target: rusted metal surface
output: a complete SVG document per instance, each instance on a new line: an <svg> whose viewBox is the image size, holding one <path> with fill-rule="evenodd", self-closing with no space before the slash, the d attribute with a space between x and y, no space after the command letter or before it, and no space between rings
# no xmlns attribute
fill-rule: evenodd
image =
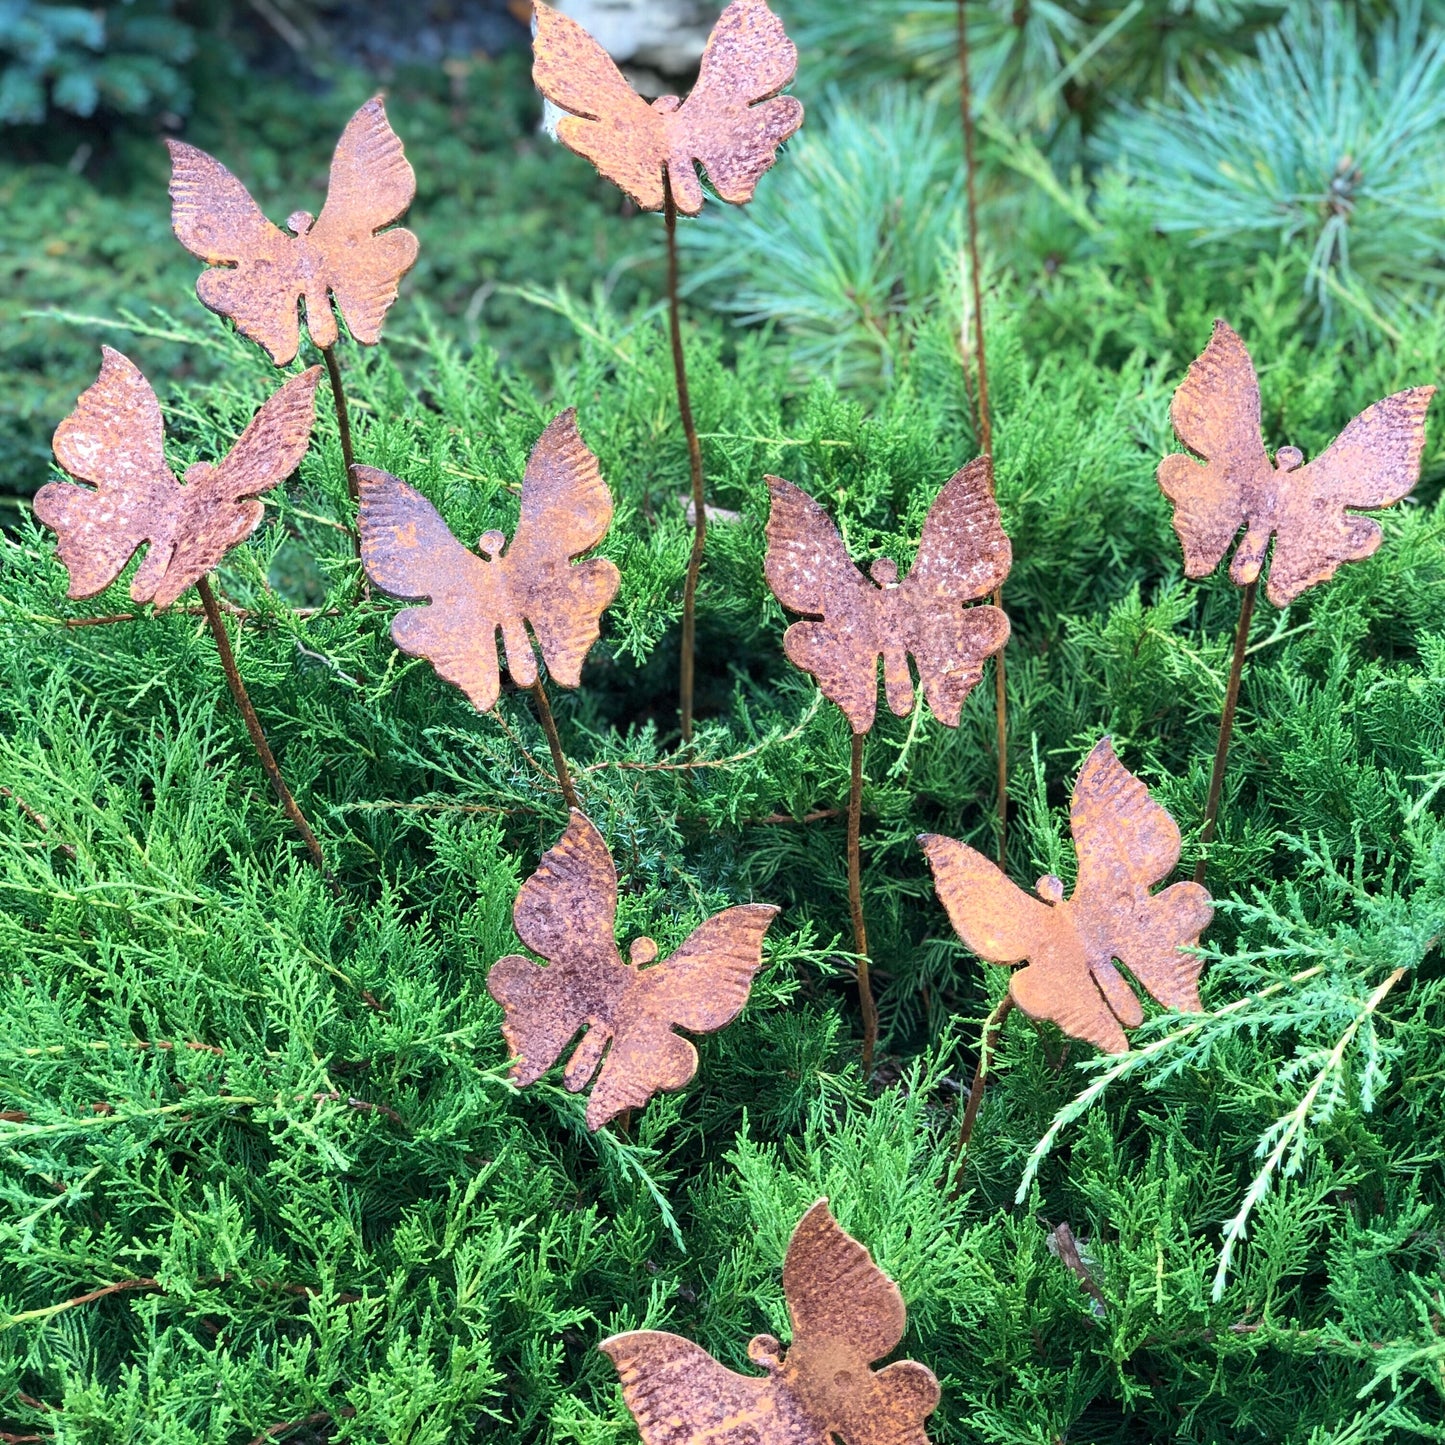
<svg viewBox="0 0 1445 1445"><path fill-rule="evenodd" d="M896 563L884 557L873 562L868 579L850 559L838 529L817 502L788 481L767 477L772 500L764 577L783 606L813 619L791 624L784 637L785 653L796 666L814 675L822 692L846 714L856 735L870 731L875 717L878 661L882 656L886 698L895 716L906 716L914 706L914 689L907 658L913 656L931 712L944 725L957 727L964 698L981 677L984 659L1002 649L1009 636L1009 620L1001 609L988 605L969 606L1001 585L1011 565L1011 550L991 488L989 461L983 457L962 468L938 494L926 519L915 563L901 583Z"/></svg>
<svg viewBox="0 0 1445 1445"><path fill-rule="evenodd" d="M1248 351L1236 333L1220 319L1204 352L1194 361L1171 403L1171 419L1179 439L1204 465L1180 453L1165 457L1158 470L1159 487L1174 504L1174 526L1183 546L1187 576L1205 577L1217 566L1243 526L1245 533L1231 561L1230 578L1241 587L1259 578L1272 537L1275 541L1265 592L1271 604L1282 608L1311 586L1329 579L1342 563L1371 556L1383 539L1378 523L1351 510L1387 507L1401 500L1418 482L1426 412L1436 388L1427 385L1395 393L1361 412L1320 456L1306 465L1298 448L1280 447L1272 465L1262 442L1260 389Z"/></svg>
<svg viewBox="0 0 1445 1445"><path fill-rule="evenodd" d="M189 251L214 266L200 275L196 291L207 307L232 321L282 366L295 358L300 343L298 301L304 298L306 321L313 343L326 350L339 338L331 295L357 342L377 343L382 322L418 252L416 235L402 227L383 231L405 213L415 194L415 177L378 95L360 108L345 128L334 153L325 203L316 220L306 211L295 211L286 222L290 235L270 223L237 177L210 155L184 142L167 140L172 162L172 222L175 235Z"/></svg>
<svg viewBox="0 0 1445 1445"><path fill-rule="evenodd" d="M782 144L803 124L803 106L795 98L779 94L797 72L797 50L764 0L734 0L721 14L702 57L699 79L685 101L666 95L648 105L630 86L605 50L575 21L539 1L534 8L534 81L544 96L566 113L557 124L557 136L568 148L589 160L643 209L656 212L665 206L665 173L678 212L698 215L705 199L696 168L701 164L716 195L732 204L746 204Z"/></svg>
<svg viewBox="0 0 1445 1445"><path fill-rule="evenodd" d="M104 346L101 373L53 435L54 453L62 468L84 486L55 482L42 487L34 499L35 516L59 535L58 556L70 575L69 597L91 598L114 582L140 546L150 547L130 586L132 600L164 608L218 565L227 552L254 532L264 513L257 497L282 481L297 468L309 445L320 366L291 378L265 402L226 457L220 463L195 462L179 484L163 457L163 419L155 393L140 371L123 354Z"/></svg>
<svg viewBox="0 0 1445 1445"><path fill-rule="evenodd" d="M596 558L573 566L570 561L602 541L614 507L596 458L580 437L573 408L554 417L534 447L523 479L520 518L509 547L504 532L489 529L479 540L480 558L458 541L431 503L399 478L373 467L354 467L360 493L359 522L362 561L372 582L394 596L408 600L430 599L430 607L402 609L391 625L392 638L401 652L429 660L441 677L461 688L480 712L492 709L501 691L496 636L501 631L509 673L519 686L530 688L538 677L536 656L526 630L529 624L554 682L567 687L580 686L582 662L600 634L600 616L616 595L621 576L612 561Z"/></svg>
<svg viewBox="0 0 1445 1445"><path fill-rule="evenodd" d="M638 1331L614 1336L598 1346L614 1362L644 1445L821 1445L838 1438L850 1445L927 1445L925 1422L941 1398L937 1378L924 1365L905 1359L875 1372L870 1366L897 1348L905 1331L905 1308L899 1288L873 1262L867 1250L840 1228L823 1199L809 1208L791 1236L782 1280L792 1328L792 1343L786 1350L774 1336L758 1335L748 1345L749 1358L767 1371L764 1377L743 1376L725 1368L699 1346L670 1332Z"/></svg>
<svg viewBox="0 0 1445 1445"><path fill-rule="evenodd" d="M597 1078L586 1107L586 1125L594 1131L623 1111L645 1104L655 1092L679 1090L696 1074L698 1053L674 1028L700 1033L720 1030L741 1011L762 958L762 940L778 909L769 905L741 905L709 917L668 959L656 964L657 944L645 935L633 941L625 964L616 944L617 874L603 837L586 817L574 808L568 828L519 891L514 907L514 925L522 943L548 962L544 967L521 955L504 956L491 968L487 988L504 1010L503 1032L515 1060L511 1075L522 1087L538 1081L553 1065L580 1030L587 1031L565 1066L564 1085L575 1094Z"/></svg>
<svg viewBox="0 0 1445 1445"><path fill-rule="evenodd" d="M960 938L979 957L997 964L1027 963L1010 977L1010 997L1028 1016L1054 1022L1067 1034L1115 1054L1128 1048L1124 1030L1143 1022L1141 1004L1115 965L1117 959L1152 997L1169 1008L1200 1012L1198 983L1202 960L1184 951L1196 945L1213 912L1209 893L1197 883L1176 883L1155 894L1149 890L1175 868L1182 848L1180 831L1168 812L1152 800L1144 784L1120 764L1107 737L1096 745L1079 774L1072 798L1071 827L1079 863L1073 896L1065 900L1062 880L1051 874L1038 880L1035 899L1016 886L989 860L969 846L938 834L919 837L934 873L936 889Z"/></svg>

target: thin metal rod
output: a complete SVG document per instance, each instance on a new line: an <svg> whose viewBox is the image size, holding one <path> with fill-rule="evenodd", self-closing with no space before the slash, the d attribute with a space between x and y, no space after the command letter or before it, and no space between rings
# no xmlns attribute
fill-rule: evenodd
<svg viewBox="0 0 1445 1445"><path fill-rule="evenodd" d="M541 725L547 738L558 780L565 800L570 808L580 810L581 806L571 778L553 713L540 677L529 689L535 705Z"/></svg>
<svg viewBox="0 0 1445 1445"><path fill-rule="evenodd" d="M301 836L314 862L334 891L339 892L339 887L325 863L320 843L283 778L242 680L219 607L206 577L202 577L196 584L230 690L263 768L272 784L283 809Z"/></svg>
<svg viewBox="0 0 1445 1445"><path fill-rule="evenodd" d="M990 489L994 487L993 456L979 244L976 184L976 132L972 103L969 42L967 32L967 0L957 0L957 42L960 77L960 105L964 141L967 212L967 238L973 307L974 341L977 376L977 433L982 453L988 458ZM994 659L997 771L997 803L998 825L997 860L1001 868L1006 864L1008 805L1007 681L1005 656L1001 650ZM994 590L992 604L1002 609L1002 585Z"/></svg>
<svg viewBox="0 0 1445 1445"><path fill-rule="evenodd" d="M359 487L353 472L355 461L348 409L339 366L335 356L333 347L320 347L328 372L339 430L349 496L353 502L359 501Z"/></svg>
<svg viewBox="0 0 1445 1445"><path fill-rule="evenodd" d="M1014 1006L1011 994L1006 993L985 1022L981 1037L978 1061L964 1111L950 1171L953 1178L951 1197L956 1199L962 1191L961 1163L972 1133L985 1091L991 1059L996 1054L998 1038L1004 1023Z"/></svg>
<svg viewBox="0 0 1445 1445"><path fill-rule="evenodd" d="M695 602L706 537L706 514L702 452L692 412L681 330L676 230L677 212L670 182L664 175L664 212L667 242L667 268L671 346L679 407L689 455L694 532L684 591L680 667L680 712L682 740L685 745L692 741L695 661Z"/></svg>
<svg viewBox="0 0 1445 1445"><path fill-rule="evenodd" d="M860 842L864 736L855 732L852 737L850 798L848 810L847 859L850 906L857 959L857 981L864 1026L862 1063L865 1079L871 1075L878 1030L878 1016L871 986L867 936L862 904Z"/></svg>
<svg viewBox="0 0 1445 1445"><path fill-rule="evenodd" d="M1236 631L1231 668L1224 703L1200 840L1201 854L1196 864L1193 879L1195 883L1203 883L1206 870L1207 847L1214 837L1227 760L1233 729L1257 588L1257 580L1246 585L1242 593L1240 614Z"/></svg>

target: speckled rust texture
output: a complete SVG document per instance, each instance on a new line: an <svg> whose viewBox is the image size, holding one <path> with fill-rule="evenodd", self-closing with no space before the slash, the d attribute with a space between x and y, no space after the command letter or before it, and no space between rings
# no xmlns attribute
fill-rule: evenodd
<svg viewBox="0 0 1445 1445"><path fill-rule="evenodd" d="M898 1288L873 1262L867 1250L839 1227L824 1199L809 1208L791 1236L782 1280L792 1326L792 1344L786 1351L775 1337L759 1335L749 1343L748 1356L767 1371L764 1377L743 1376L725 1368L692 1341L664 1332L640 1331L613 1336L598 1347L614 1362L644 1445L829 1445L835 1437L853 1445L927 1445L926 1421L941 1397L936 1377L923 1365L906 1359L875 1372L870 1366L897 1348L905 1331L905 1308Z"/></svg>
<svg viewBox="0 0 1445 1445"><path fill-rule="evenodd" d="M816 501L787 481L768 476L772 504L767 529L766 580L782 605L811 619L788 627L783 649L793 664L817 677L822 692L846 714L856 735L869 732L875 718L878 662L882 657L887 704L898 717L911 713L915 692L907 658L913 656L930 710L946 726L958 725L964 698L981 677L984 659L1004 647L1010 633L1007 615L992 605L969 606L1001 586L1011 565L1011 549L991 490L989 461L982 457L960 470L941 490L928 513L914 565L900 584L895 562L881 558L871 565L871 581L851 561L839 531Z"/></svg>
<svg viewBox="0 0 1445 1445"><path fill-rule="evenodd" d="M1214 571L1242 527L1246 530L1229 567L1232 581L1243 586L1259 578L1272 537L1275 542L1265 592L1271 604L1282 608L1308 588L1329 579L1342 563L1368 557L1381 545L1382 531L1376 522L1350 509L1388 507L1403 498L1418 481L1425 436L1425 415L1436 388L1427 385L1392 394L1361 412L1316 460L1305 465L1297 448L1280 447L1272 465L1262 442L1260 389L1250 356L1237 334L1220 319L1204 352L1196 359L1173 399L1170 416L1179 439L1204 465L1180 453L1165 457L1158 470L1159 487L1174 504L1174 526L1184 548L1186 575L1196 579Z"/></svg>
<svg viewBox="0 0 1445 1445"><path fill-rule="evenodd" d="M573 566L570 561L603 540L614 508L596 458L580 437L574 409L567 409L550 422L531 454L523 480L520 519L509 547L502 531L487 531L479 541L480 557L458 541L431 503L409 485L382 469L354 467L360 493L359 524L363 565L379 588L405 600L430 599L430 607L402 609L392 624L392 637L400 651L430 660L440 676L461 688L480 711L489 710L499 698L500 680L496 637L501 631L509 673L519 686L529 687L538 679L536 657L527 629L531 628L553 681L568 688L580 686L582 661L599 636L601 615L616 594L621 577L613 562L597 558Z"/></svg>
<svg viewBox="0 0 1445 1445"><path fill-rule="evenodd" d="M655 211L665 206L665 174L680 213L698 215L705 199L696 168L700 163L719 198L734 204L746 204L782 144L803 124L803 107L795 98L779 94L797 72L797 50L764 0L734 0L721 14L706 46L697 83L685 101L666 95L649 105L635 93L602 47L578 23L542 2L535 6L533 79L545 97L566 113L557 124L557 136L567 147L590 161L644 210Z"/></svg>
<svg viewBox="0 0 1445 1445"><path fill-rule="evenodd" d="M762 940L778 909L764 904L732 907L706 920L668 959L656 964L657 946L649 937L633 940L628 964L621 959L615 936L618 875L602 835L583 814L573 809L568 828L519 891L514 908L515 930L525 945L548 962L544 967L521 955L504 956L491 968L487 987L504 1011L503 1031L515 1060L511 1076L523 1087L539 1080L553 1065L580 1030L586 1031L563 1071L566 1088L578 1093L597 1077L586 1110L586 1124L594 1131L624 1110L642 1106L655 1092L680 1090L695 1074L699 1058L692 1044L673 1031L678 1027L700 1034L721 1029L741 1011L761 961Z"/></svg>
<svg viewBox="0 0 1445 1445"><path fill-rule="evenodd" d="M357 342L377 343L384 316L396 298L400 281L416 260L419 245L413 232L400 228L382 231L401 216L415 196L415 179L400 142L388 123L380 96L363 105L346 126L334 153L326 199L318 218L300 210L288 217L289 236L268 220L239 180L215 158L183 141L168 141L172 162L172 228L186 249L215 267L201 274L196 289L203 302L264 348L279 366L292 361L300 345L298 301L304 297L307 328L315 345L326 349L339 338L331 295Z"/></svg>
<svg viewBox="0 0 1445 1445"><path fill-rule="evenodd" d="M115 581L140 546L150 547L131 583L131 599L164 608L218 565L227 552L255 531L263 516L263 505L254 499L292 474L307 450L313 422L314 394L322 369L316 366L290 379L267 400L221 463L196 462L179 484L164 458L162 414L153 389L129 358L105 346L100 375L54 433L53 448L61 467L84 486L58 482L41 487L34 501L35 517L59 535L58 555L70 575L69 597L91 598Z"/></svg>
<svg viewBox="0 0 1445 1445"><path fill-rule="evenodd" d="M919 839L933 869L937 891L960 938L979 957L997 964L1027 963L1009 980L1012 999L1028 1016L1055 1022L1065 1033L1114 1053L1127 1049L1125 1029L1143 1022L1141 1005L1114 961L1124 964L1135 981L1164 1006L1197 1013L1201 1007L1197 985L1202 960L1188 952L1213 917L1209 892L1196 883L1176 883L1155 894L1149 890L1174 870L1181 851L1181 833L1168 812L1152 800L1144 784L1121 765L1107 737L1095 746L1079 775L1072 798L1071 824L1079 864L1074 894L1066 900L1062 881L1050 874L1038 880L1035 899L1013 884L994 863L963 843L936 834Z"/></svg>

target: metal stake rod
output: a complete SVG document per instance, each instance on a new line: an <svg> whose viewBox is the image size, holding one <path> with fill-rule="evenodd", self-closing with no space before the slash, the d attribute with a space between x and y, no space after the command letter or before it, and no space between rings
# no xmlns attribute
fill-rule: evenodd
<svg viewBox="0 0 1445 1445"><path fill-rule="evenodd" d="M1243 590L1229 679L1224 703L1200 840L1201 854L1196 864L1193 881L1202 885L1206 870L1206 850L1214 835L1228 755L1233 729L1257 586L1257 580L1246 585Z"/></svg>

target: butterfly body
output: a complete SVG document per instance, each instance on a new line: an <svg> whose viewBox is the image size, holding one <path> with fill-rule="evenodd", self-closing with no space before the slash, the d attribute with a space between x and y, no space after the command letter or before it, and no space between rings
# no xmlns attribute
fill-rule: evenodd
<svg viewBox="0 0 1445 1445"><path fill-rule="evenodd" d="M85 486L60 481L43 486L35 497L35 515L59 535L58 554L70 575L69 597L90 598L112 584L139 548L149 548L129 587L132 600L164 609L258 527L265 511L257 497L294 471L309 444L319 366L290 379L264 403L227 456L218 464L195 462L178 483L163 455L164 429L158 400L148 382L126 356L106 347L100 375L56 430L53 446L60 465Z"/></svg>
<svg viewBox="0 0 1445 1445"><path fill-rule="evenodd" d="M665 961L654 963L658 948L649 937L635 939L625 964L615 942L617 874L601 834L583 814L574 810L567 830L518 893L513 920L523 943L548 962L543 966L520 954L499 958L488 975L488 990L504 1010L503 1034L515 1059L511 1075L521 1087L536 1082L552 1067L580 1031L583 1035L564 1068L564 1084L578 1093L596 1079L586 1110L587 1127L596 1130L623 1110L643 1105L655 1092L680 1090L695 1074L699 1060L693 1045L673 1031L712 1032L726 1025L741 1010L762 960L762 939L778 909L768 905L737 905L707 919Z"/></svg>
<svg viewBox="0 0 1445 1445"><path fill-rule="evenodd" d="M503 532L489 531L480 539L481 556L460 543L429 501L406 483L379 468L355 467L360 496L359 525L363 563L374 583L391 594L408 600L429 599L430 606L403 609L392 622L392 639L405 654L428 658L440 676L461 688L480 711L491 709L501 692L496 640L500 631L508 670L516 683L527 688L538 680L537 661L528 626L555 682L570 687L580 686L582 661L600 634L600 616L615 596L621 577L613 562L598 558L574 564L571 559L602 541L612 517L612 502L596 460L578 433L575 411L569 408L551 422L533 450L523 482L520 519L509 544Z"/></svg>
<svg viewBox="0 0 1445 1445"><path fill-rule="evenodd" d="M1070 817L1080 865L1073 897L1066 898L1062 881L1050 874L1039 880L1034 898L1016 886L992 862L967 845L939 835L923 835L920 840L935 875L936 888L960 937L980 957L999 964L1025 963L1009 979L1012 999L1029 1016L1054 1022L1067 1033L1113 1053L1128 1048L1124 1030L1143 1022L1142 1006L1117 965L1121 962L1146 991L1165 1006L1198 1012L1200 959L1188 952L1213 917L1209 893L1198 884L1176 883L1155 894L1149 890L1175 868L1182 848L1179 830L1166 811L1152 800L1142 782L1121 766L1107 737L1096 746L1078 775Z"/></svg>
<svg viewBox="0 0 1445 1445"><path fill-rule="evenodd" d="M1174 429L1191 454L1167 455L1158 468L1159 487L1174 504L1174 526L1183 546L1187 576L1204 577L1213 571L1243 528L1244 534L1231 562L1230 577L1239 586L1258 580L1273 542L1265 596L1281 608L1311 586L1329 579L1342 563L1368 558L1384 538L1378 523L1355 510L1390 506L1402 499L1418 481L1426 411L1436 388L1418 387L1387 396L1358 415L1329 447L1310 463L1295 446L1280 447L1272 464L1262 442L1260 389L1249 354L1236 332L1217 320L1210 343L1189 369L1170 406Z"/></svg>
<svg viewBox="0 0 1445 1445"><path fill-rule="evenodd" d="M289 235L267 219L240 181L220 162L187 142L168 141L172 162L172 226L182 245L212 266L197 279L197 294L210 309L233 320L240 330L264 347L279 366L293 360L300 345L298 302L304 300L306 324L314 343L323 350L335 345L339 335L332 297L356 340L370 345L379 339L381 322L419 251L416 236L402 227L383 231L407 209L415 193L415 175L377 97L363 105L344 129L333 158L326 202L316 219L303 209L288 216Z"/></svg>
<svg viewBox="0 0 1445 1445"><path fill-rule="evenodd" d="M703 166L716 193L728 203L746 204L782 143L802 125L803 111L797 99L779 94L797 71L797 51L764 0L733 0L721 14L705 49L696 86L686 99L667 95L647 104L630 86L604 49L575 21L544 3L534 5L534 81L547 99L566 112L556 126L559 141L591 162L645 210L662 209L669 190L679 212L698 215L705 199L696 168Z"/></svg>
<svg viewBox="0 0 1445 1445"><path fill-rule="evenodd" d="M784 1266L784 1290L793 1327L793 1343L786 1349L771 1335L755 1336L748 1346L749 1358L767 1372L760 1378L728 1370L692 1341L662 1331L637 1331L612 1337L599 1347L615 1364L644 1445L827 1445L839 1438L847 1445L928 1445L924 1422L940 1400L937 1380L924 1365L904 1360L874 1371L871 1364L898 1347L906 1318L901 1294L863 1248L837 1225L823 1200L812 1206L795 1229Z"/></svg>
<svg viewBox="0 0 1445 1445"><path fill-rule="evenodd" d="M915 562L902 582L892 559L876 559L866 577L852 561L837 529L817 502L792 484L776 477L767 477L772 503L767 532L766 580L784 606L810 619L791 624L784 636L784 652L795 665L815 676L824 694L845 712L856 734L871 729L876 709L878 663L882 660L885 694L890 710L900 718L911 712L915 699L908 657L914 658L930 709L946 726L957 726L964 698L981 677L984 658L1004 647L1010 631L1006 614L991 605L970 605L1000 586L1011 564L1011 549L992 494L986 458L961 469L942 490L928 513Z"/></svg>

